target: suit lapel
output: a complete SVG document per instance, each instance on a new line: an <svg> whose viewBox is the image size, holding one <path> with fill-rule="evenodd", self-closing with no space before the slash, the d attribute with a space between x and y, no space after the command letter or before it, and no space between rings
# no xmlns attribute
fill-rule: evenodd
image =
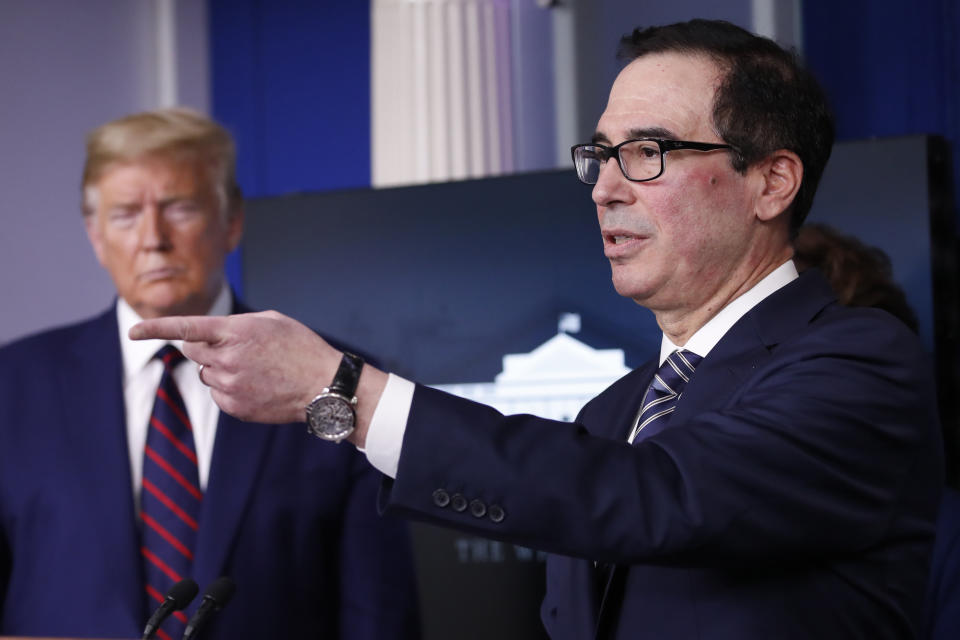
<svg viewBox="0 0 960 640"><path fill-rule="evenodd" d="M726 334L700 365L690 382L685 388L667 427L682 426L687 419L706 409L721 406L752 372L769 358L777 344L802 330L824 307L835 299L829 285L816 270L809 270L797 279L775 292L742 317Z"/></svg>
<svg viewBox="0 0 960 640"><path fill-rule="evenodd" d="M73 506L98 529L103 550L92 557L104 560L106 567L99 570L108 573L115 588L111 596L123 599L139 624L146 606L139 550L139 530L135 512L125 422L126 418L122 389L122 365L115 309L111 309L82 328L58 372L59 400L64 410L61 425L50 425L53 432L61 432L75 454L69 459L77 466L70 474L71 492L80 496L81 504Z"/></svg>
<svg viewBox="0 0 960 640"><path fill-rule="evenodd" d="M203 587L224 573L231 548L253 494L276 429L281 427L256 423L245 423L221 411L217 427L216 437L206 492L202 503L193 571L195 579Z"/></svg>
<svg viewBox="0 0 960 640"><path fill-rule="evenodd" d="M736 346L732 353L723 354L711 352L710 356L702 362L684 390L665 430L682 426L687 419L709 408L719 406L735 392L750 373L766 359L770 357L770 352L761 342L755 332L743 331L743 335L730 337L729 346Z"/></svg>

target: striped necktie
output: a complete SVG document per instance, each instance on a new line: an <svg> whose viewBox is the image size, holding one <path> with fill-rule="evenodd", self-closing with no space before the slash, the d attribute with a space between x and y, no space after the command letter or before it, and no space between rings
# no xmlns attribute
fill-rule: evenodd
<svg viewBox="0 0 960 640"><path fill-rule="evenodd" d="M641 410L637 422L630 435L627 442L634 443L660 432L666 425L686 384L703 358L693 353L685 350L677 350L670 354L656 373L644 396Z"/></svg>
<svg viewBox="0 0 960 640"><path fill-rule="evenodd" d="M629 436L628 442L634 444L652 436L664 429L685 386L703 358L687 350L677 350L670 354L655 374L644 395L641 410L636 423ZM595 562L594 578L598 596L602 600L616 569L615 565L603 562Z"/></svg>
<svg viewBox="0 0 960 640"><path fill-rule="evenodd" d="M156 394L145 446L141 496L142 538L141 552L145 571L148 614L162 602L165 594L173 584L190 575L202 496L199 486L198 468L192 428L181 396L172 375L174 368L186 358L174 347L166 344L155 356L163 362L163 372ZM164 640L181 637L188 618L179 610L165 622L156 634Z"/></svg>

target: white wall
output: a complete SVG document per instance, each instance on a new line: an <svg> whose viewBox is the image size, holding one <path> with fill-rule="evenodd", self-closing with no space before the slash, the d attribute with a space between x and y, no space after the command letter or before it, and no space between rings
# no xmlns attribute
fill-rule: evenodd
<svg viewBox="0 0 960 640"><path fill-rule="evenodd" d="M174 9L176 50L175 92L185 104L208 110L206 3L201 0L1 0L0 5L0 251L0 343L25 334L92 315L110 304L114 287L95 260L86 240L79 205L79 186L86 131L108 120L128 113L160 106L157 16L167 3Z"/></svg>

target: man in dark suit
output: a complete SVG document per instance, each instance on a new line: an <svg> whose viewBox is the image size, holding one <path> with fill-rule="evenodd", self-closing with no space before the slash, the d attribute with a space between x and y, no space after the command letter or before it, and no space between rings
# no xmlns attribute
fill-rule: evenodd
<svg viewBox="0 0 960 640"><path fill-rule="evenodd" d="M302 424L279 430L220 413L192 362L154 358L164 341L137 343L127 339L128 328L140 320L174 314L223 315L248 311L235 299L224 280L224 259L240 240L243 224L242 198L235 180L233 141L227 131L204 116L179 108L133 115L107 124L89 134L83 182L84 222L95 253L117 286L117 303L94 319L24 339L0 349L0 591L3 595L0 634L139 638L148 616L175 582L191 576L203 587L219 576L231 576L237 587L232 601L203 631L210 638L256 637L373 639L417 637L416 589L405 522L376 514L376 496L380 475L353 448L332 448L304 438ZM171 617L157 636L179 638L199 599L183 615Z"/></svg>
<svg viewBox="0 0 960 640"><path fill-rule="evenodd" d="M653 311L664 334L660 356L624 377L585 406L573 425L526 416L510 416L363 366L355 391L356 415L340 421L306 416L315 434L331 438L350 437L388 477L380 503L390 511L550 551L543 621L552 638L707 639L910 638L918 628L942 472L942 455L930 368L917 340L901 323L882 311L838 306L827 282L815 270L797 276L790 240L808 212L833 142L833 125L819 85L786 50L725 22L696 21L636 31L620 45L627 64L616 79L592 142L573 147L578 178L592 186L603 243L616 291ZM268 313L227 318L172 318L146 322L132 330L133 338L184 338L188 355L211 368L202 372L222 409L273 423L297 419L319 389L356 361L329 347L292 319Z"/></svg>

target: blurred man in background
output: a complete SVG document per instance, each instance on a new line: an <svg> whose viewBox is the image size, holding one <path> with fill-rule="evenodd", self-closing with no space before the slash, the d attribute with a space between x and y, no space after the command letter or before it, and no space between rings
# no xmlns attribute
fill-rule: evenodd
<svg viewBox="0 0 960 640"><path fill-rule="evenodd" d="M4 596L0 634L139 638L147 618L175 582L190 577L203 586L225 574L237 583L233 601L206 629L215 638L259 637L373 639L417 637L416 591L406 525L376 513L377 474L357 451L304 440L302 425L283 430L240 421L220 412L198 375L197 367L167 341L132 342L127 330L142 319L174 315L223 315L248 311L226 284L223 261L242 239L244 202L235 178L235 146L227 130L202 115L181 108L131 115L103 125L89 134L83 180L83 218L93 251L116 285L117 301L96 318L20 340L0 350L0 592ZM157 636L179 638L195 605L169 619Z"/></svg>

